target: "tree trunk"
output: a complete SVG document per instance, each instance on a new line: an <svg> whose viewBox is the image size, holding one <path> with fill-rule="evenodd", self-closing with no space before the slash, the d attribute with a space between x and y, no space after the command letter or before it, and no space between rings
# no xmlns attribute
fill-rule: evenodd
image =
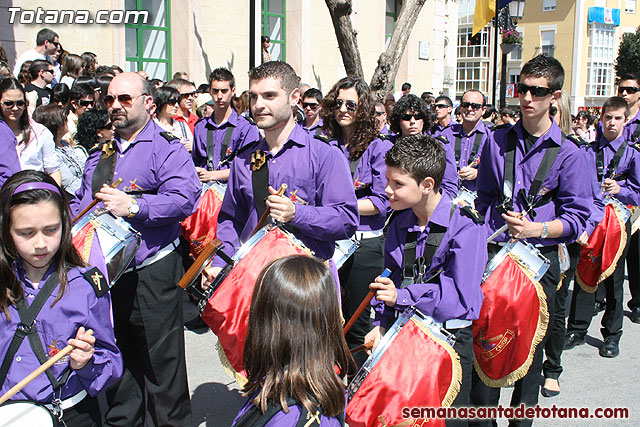
<svg viewBox="0 0 640 427"><path fill-rule="evenodd" d="M359 49L357 43L357 32L353 29L350 17L352 10L352 4L351 0L325 0L331 16L344 66L348 76L363 78L364 77Z"/></svg>
<svg viewBox="0 0 640 427"><path fill-rule="evenodd" d="M387 50L381 54L378 60L378 65L371 80L370 87L372 93L377 100L383 102L386 94L391 92L393 88L393 83L397 74L402 56L404 52L413 27L421 10L424 5L426 0L404 0ZM330 0L326 0L328 4Z"/></svg>

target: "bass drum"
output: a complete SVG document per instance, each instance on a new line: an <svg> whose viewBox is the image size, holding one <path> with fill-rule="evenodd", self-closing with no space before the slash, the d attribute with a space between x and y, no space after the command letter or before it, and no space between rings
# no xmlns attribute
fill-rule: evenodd
<svg viewBox="0 0 640 427"><path fill-rule="evenodd" d="M37 403L26 401L9 401L0 405L0 427L56 427L59 425L51 412L45 407Z"/></svg>

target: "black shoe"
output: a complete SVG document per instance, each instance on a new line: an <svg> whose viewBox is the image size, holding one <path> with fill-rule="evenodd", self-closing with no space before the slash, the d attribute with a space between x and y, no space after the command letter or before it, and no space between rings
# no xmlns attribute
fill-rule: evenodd
<svg viewBox="0 0 640 427"><path fill-rule="evenodd" d="M547 397L554 397L559 395L560 394L560 390L552 390L548 389L543 386L541 389L541 392L542 396ZM558 382L558 386L559 384L559 380L557 380Z"/></svg>
<svg viewBox="0 0 640 427"><path fill-rule="evenodd" d="M593 317L594 316L595 316L600 312L606 309L606 303L604 302L596 301L594 305Z"/></svg>
<svg viewBox="0 0 640 427"><path fill-rule="evenodd" d="M200 330L204 328L207 328L208 326L200 316L198 316L186 322L185 321L184 328L186 330L193 331Z"/></svg>
<svg viewBox="0 0 640 427"><path fill-rule="evenodd" d="M607 358L613 358L619 356L619 348L618 341L613 338L607 338L604 342L599 351L599 356Z"/></svg>
<svg viewBox="0 0 640 427"><path fill-rule="evenodd" d="M640 307L636 307L632 309L631 308L631 312L630 319L633 323L640 324Z"/></svg>
<svg viewBox="0 0 640 427"><path fill-rule="evenodd" d="M578 334L578 333L574 332L570 332L566 335L564 345L564 350L569 350L575 348L576 346L584 344L586 341L585 337Z"/></svg>

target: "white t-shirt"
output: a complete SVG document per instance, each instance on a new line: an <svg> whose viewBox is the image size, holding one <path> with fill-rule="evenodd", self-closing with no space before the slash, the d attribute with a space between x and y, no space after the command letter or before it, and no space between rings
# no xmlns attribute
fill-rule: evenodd
<svg viewBox="0 0 640 427"><path fill-rule="evenodd" d="M49 130L43 125L34 121L30 117L29 122L31 127L30 138L28 144L24 143L19 135L16 148L21 165L23 170L27 169L41 171L50 174L60 169L60 161L55 149L55 144L53 136Z"/></svg>
<svg viewBox="0 0 640 427"><path fill-rule="evenodd" d="M154 122L165 131L170 133L179 138L182 144L191 146L193 141L193 135L187 124L183 121L173 120L173 126L166 126L161 123L154 116Z"/></svg>
<svg viewBox="0 0 640 427"><path fill-rule="evenodd" d="M16 78L18 77L21 68L23 63L27 61L32 61L40 59L45 60L52 62L50 57L48 55L44 55L39 53L33 48L20 55L16 62L13 73Z"/></svg>

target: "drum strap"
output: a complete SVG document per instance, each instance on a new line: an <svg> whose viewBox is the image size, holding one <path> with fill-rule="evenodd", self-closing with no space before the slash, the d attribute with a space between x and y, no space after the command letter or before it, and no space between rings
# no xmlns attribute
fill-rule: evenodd
<svg viewBox="0 0 640 427"><path fill-rule="evenodd" d="M636 144L636 143L640 142L640 123L638 123L634 132L631 136L631 140L632 144Z"/></svg>
<svg viewBox="0 0 640 427"><path fill-rule="evenodd" d="M3 385L12 362L25 337L28 337L31 348L38 360L41 364L45 363L47 360L42 342L38 333L35 320L40 312L45 303L59 283L58 274L52 273L39 291L31 305L27 306L24 297L17 301L16 306L20 319L18 326L10 343L9 348L0 368L0 389ZM67 380L71 372L67 369L59 381L55 378L49 369L46 374L55 391L68 381Z"/></svg>
<svg viewBox="0 0 640 427"><path fill-rule="evenodd" d="M268 186L269 188L269 172L268 161L266 158L266 154L259 150L252 154L252 187L254 198L254 202L260 219L266 210L266 200L269 195Z"/></svg>
<svg viewBox="0 0 640 427"><path fill-rule="evenodd" d="M527 194L523 188L519 194L522 195L527 205L527 209L533 219L535 216L534 207L548 203L551 199L554 192L548 192L543 197L536 198L553 165L566 138L563 132L560 145L552 145L545 149L545 153ZM517 134L513 129L508 132L507 149L504 166L504 175L502 201L500 208L513 211L513 195L516 165L515 156L517 141Z"/></svg>
<svg viewBox="0 0 640 427"><path fill-rule="evenodd" d="M623 156L628 144L628 143L625 139L614 155L607 167L607 175L612 178L615 176L615 171L618 166L622 156ZM598 180L599 184L603 182L604 175L604 148L596 151L596 165Z"/></svg>
<svg viewBox="0 0 640 427"><path fill-rule="evenodd" d="M112 184L115 170L117 155L116 145L113 140L104 143L102 147L102 153L94 171L92 177L92 194L96 194L102 188L103 184L110 185Z"/></svg>
<svg viewBox="0 0 640 427"><path fill-rule="evenodd" d="M214 136L213 129L207 129L207 168L212 171L215 170L213 161L214 151ZM232 134L235 128L234 126L229 124L229 125L226 129L221 148L220 155L221 160L226 157L228 148L231 140Z"/></svg>
<svg viewBox="0 0 640 427"><path fill-rule="evenodd" d="M279 412L283 410L282 406L273 402L273 400L269 399L267 408L264 414L255 405L251 405L248 411L243 414L234 425L237 427L265 427L271 419ZM300 410L300 415L296 427L309 427L320 426L321 418L323 414L321 409L311 415L304 406L294 398L288 397L286 401L288 407L298 406ZM345 425L343 417L339 417L341 425Z"/></svg>
<svg viewBox="0 0 640 427"><path fill-rule="evenodd" d="M472 148L469 157L468 162L473 162L478 152L481 142L482 142L483 134L477 131ZM456 135L455 140L455 149L456 166L459 170L460 168L461 144L461 137Z"/></svg>

